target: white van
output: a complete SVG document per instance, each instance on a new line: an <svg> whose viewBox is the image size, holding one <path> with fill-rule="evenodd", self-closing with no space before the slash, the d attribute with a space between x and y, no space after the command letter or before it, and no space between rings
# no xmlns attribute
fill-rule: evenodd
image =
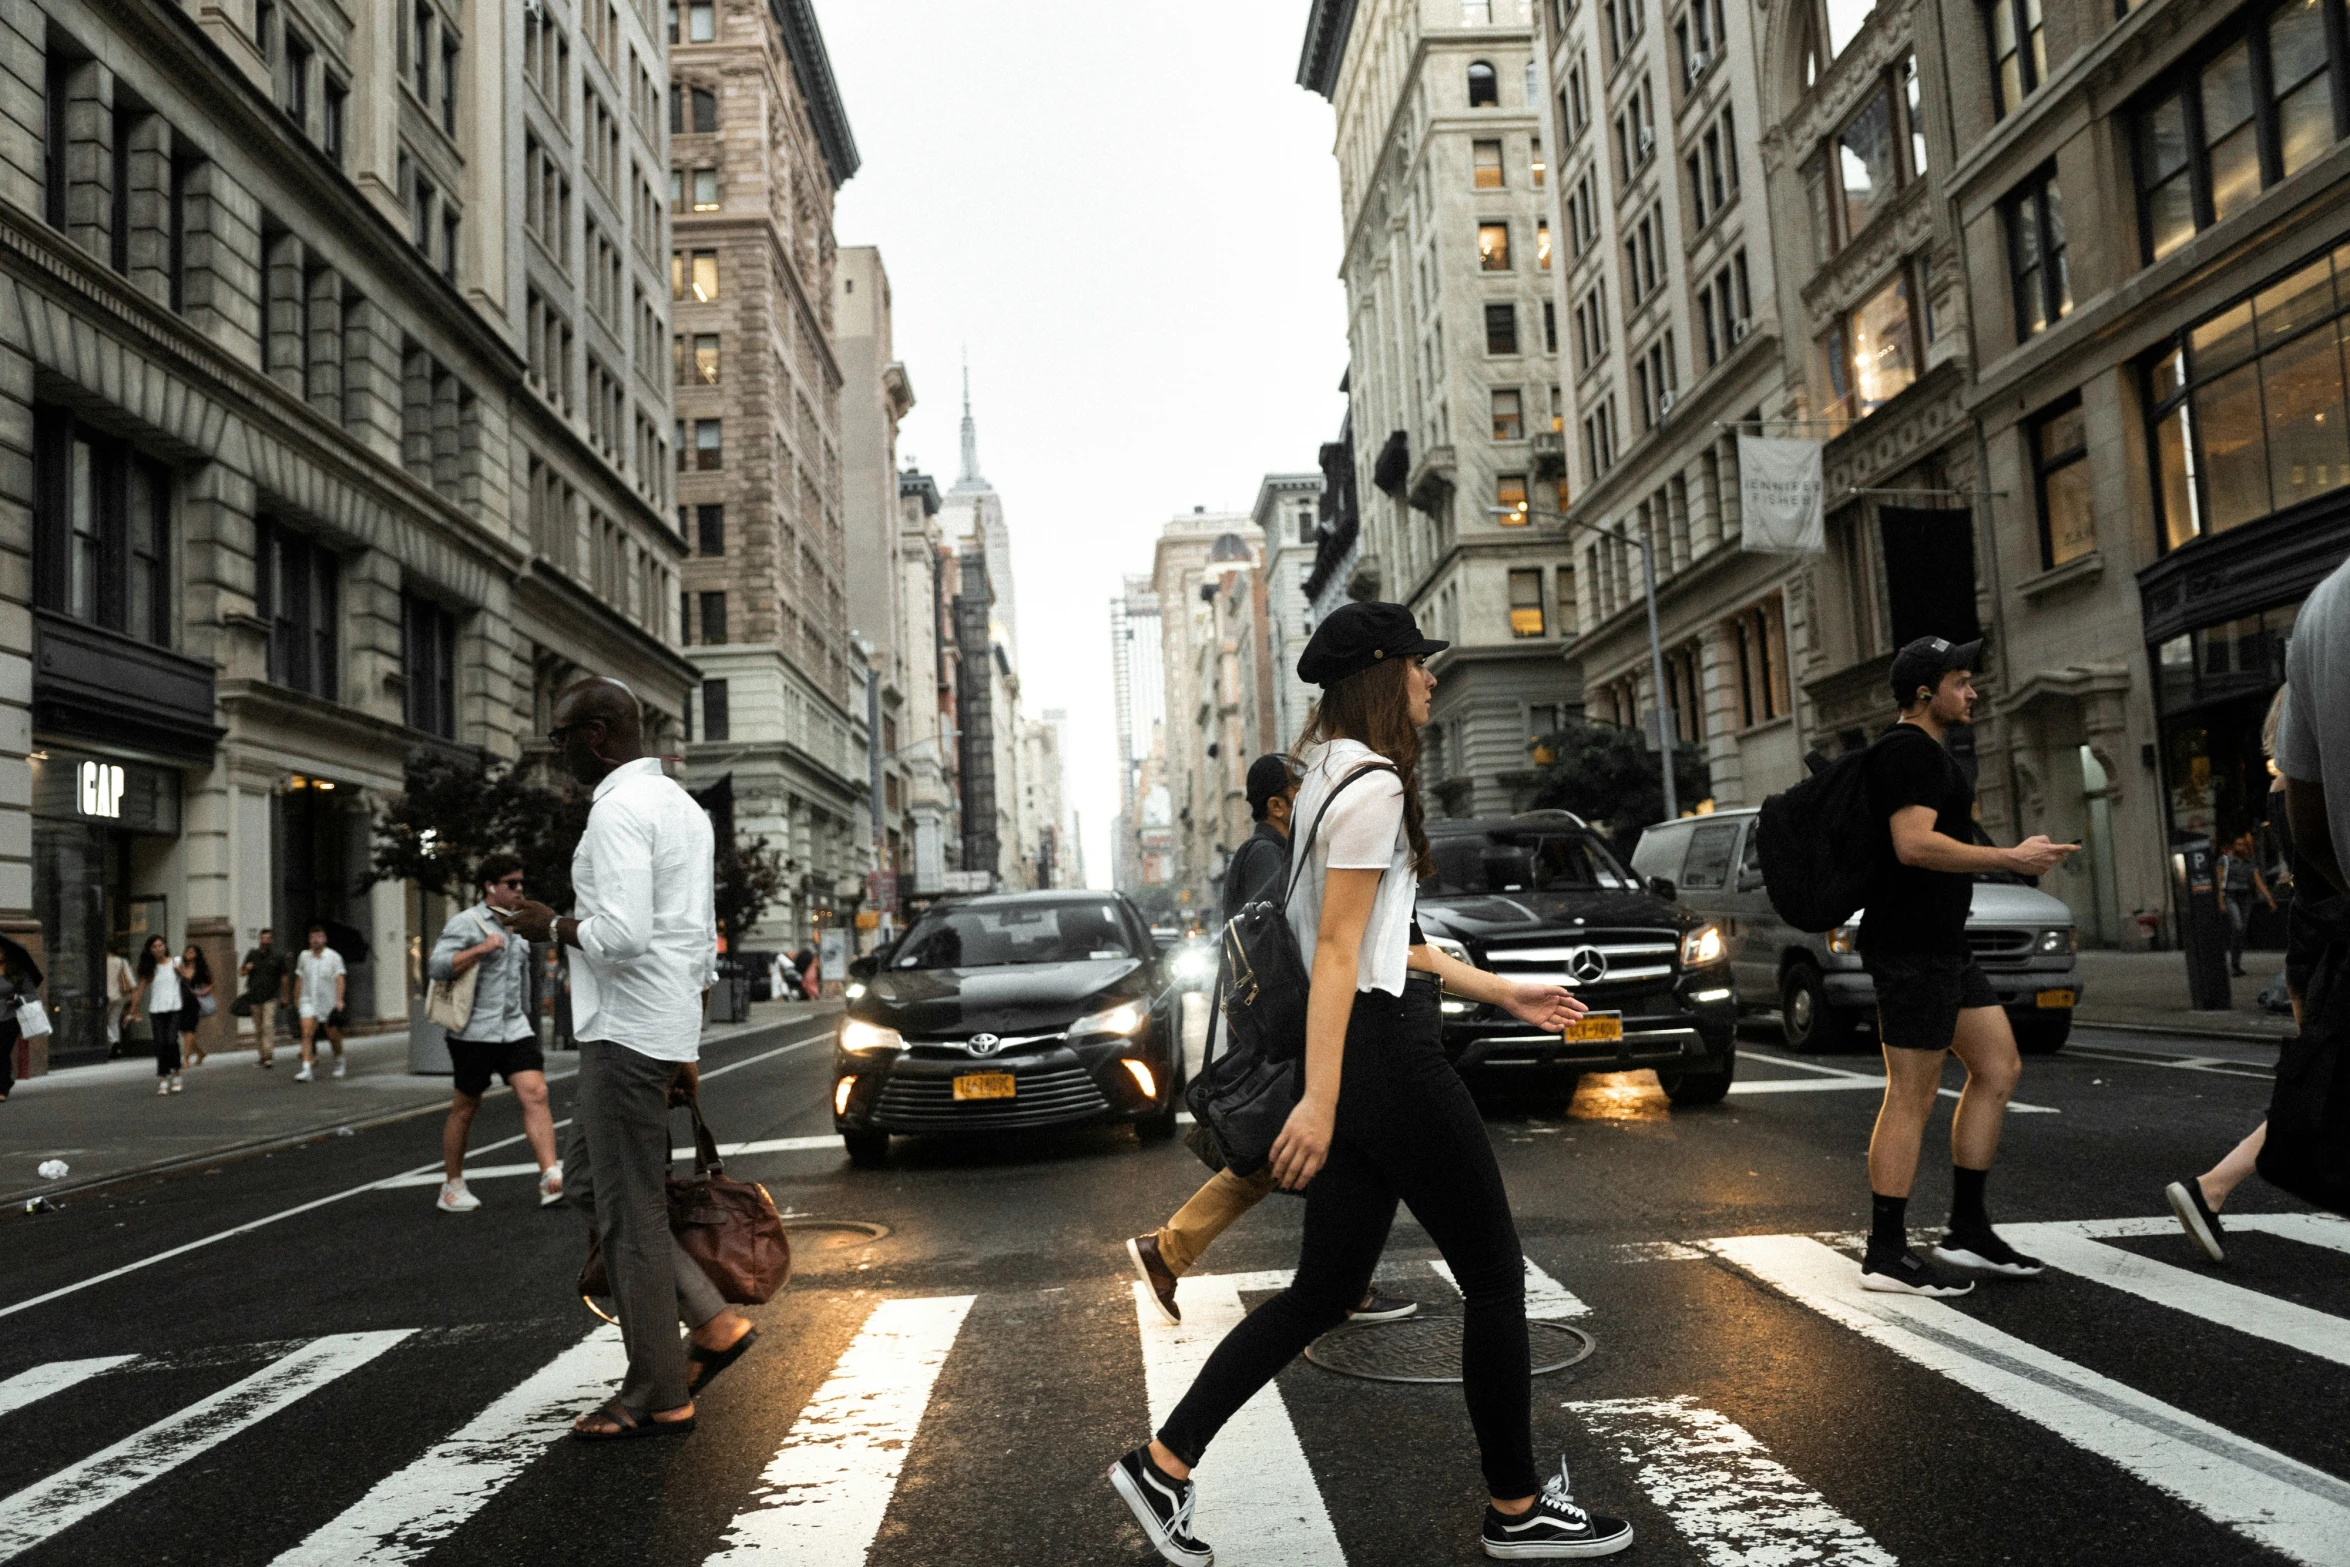
<svg viewBox="0 0 2350 1567"><path fill-rule="evenodd" d="M1757 808L1741 808L1657 824L1645 831L1632 858L1632 868L1660 894L1719 927L1730 950L1733 982L1742 1013L1777 1012L1788 1046L1801 1052L1847 1048L1874 1027L1875 991L1854 943L1860 917L1821 935L1795 930L1776 914L1764 889L1757 845ZM2055 1053L2067 1039L2081 990L2076 961L2077 932L2070 907L2015 875L1978 874L1967 925L1968 943L2007 1011L2021 1052Z"/></svg>

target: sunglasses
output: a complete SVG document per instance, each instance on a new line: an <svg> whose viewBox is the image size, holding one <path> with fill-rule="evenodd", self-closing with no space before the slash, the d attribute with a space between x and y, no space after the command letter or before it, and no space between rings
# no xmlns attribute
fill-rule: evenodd
<svg viewBox="0 0 2350 1567"><path fill-rule="evenodd" d="M603 721L599 719L590 718L552 727L548 733L548 740L559 747L569 733L584 729L591 725L600 725Z"/></svg>
<svg viewBox="0 0 2350 1567"><path fill-rule="evenodd" d="M493 884L501 888L520 890L524 885L524 878L520 876L512 876L501 880Z"/></svg>

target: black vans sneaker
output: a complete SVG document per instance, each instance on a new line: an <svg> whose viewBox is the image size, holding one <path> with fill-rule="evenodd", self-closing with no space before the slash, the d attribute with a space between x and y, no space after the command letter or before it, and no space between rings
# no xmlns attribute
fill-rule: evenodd
<svg viewBox="0 0 2350 1567"><path fill-rule="evenodd" d="M1555 1559L1605 1556L1626 1549L1633 1541L1632 1525L1622 1519L1588 1513L1572 1501L1567 1464L1562 1457L1557 1478L1546 1483L1531 1508L1513 1518L1488 1505L1483 1519L1482 1542L1486 1556L1499 1559Z"/></svg>
<svg viewBox="0 0 2350 1567"><path fill-rule="evenodd" d="M2018 1252L1986 1226L1971 1232L1949 1231L1933 1253L1935 1260L1952 1267L2013 1278L2035 1277L2045 1271L2045 1264L2040 1260Z"/></svg>
<svg viewBox="0 0 2350 1567"><path fill-rule="evenodd" d="M2209 1208L2201 1192L2199 1178L2171 1182L2165 1189L2165 1196L2174 1214L2187 1233L2213 1264L2225 1262L2224 1231L2218 1215Z"/></svg>
<svg viewBox="0 0 2350 1567"><path fill-rule="evenodd" d="M1963 1296L1974 1288L1973 1281L1955 1276L1947 1270L1918 1256L1915 1250L1904 1250L1889 1256L1869 1255L1862 1264L1861 1283L1863 1290L1933 1297Z"/></svg>
<svg viewBox="0 0 2350 1567"><path fill-rule="evenodd" d="M1372 1287L1358 1305L1349 1310L1348 1317L1351 1322L1364 1323L1390 1322L1410 1318L1419 1311L1419 1303L1411 1299L1387 1295Z"/></svg>
<svg viewBox="0 0 2350 1567"><path fill-rule="evenodd" d="M1213 1567L1214 1551L1190 1533L1196 1488L1189 1480L1177 1480L1163 1472L1151 1458L1147 1445L1135 1448L1121 1458L1108 1473L1109 1482L1128 1506L1161 1557L1176 1567Z"/></svg>

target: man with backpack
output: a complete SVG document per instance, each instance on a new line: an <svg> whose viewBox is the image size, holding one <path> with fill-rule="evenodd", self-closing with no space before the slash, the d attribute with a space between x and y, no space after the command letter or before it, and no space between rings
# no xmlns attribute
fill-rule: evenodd
<svg viewBox="0 0 2350 1567"><path fill-rule="evenodd" d="M1964 1295L1974 1284L1953 1269L2027 1278L2044 1269L1994 1234L1983 1194L2021 1062L2004 1009L1968 947L1965 930L1976 872L2045 873L2078 848L2035 836L2010 849L1973 843L1973 784L1943 743L1950 727L1969 723L1977 697L1971 675L1982 645L1926 636L1900 649L1889 677L1901 719L1865 753L1867 809L1885 833L1866 896L1857 942L1876 992L1887 1087L1868 1153L1874 1213L1860 1281L1865 1289L1930 1296ZM1949 1229L1930 1262L1910 1249L1904 1220L1925 1130L1939 1091L1946 1053L1956 1054L1969 1072L1952 1127L1953 1195Z"/></svg>

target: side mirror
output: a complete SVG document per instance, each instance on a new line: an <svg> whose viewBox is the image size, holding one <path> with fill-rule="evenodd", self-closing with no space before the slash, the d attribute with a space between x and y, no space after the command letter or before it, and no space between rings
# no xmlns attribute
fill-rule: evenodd
<svg viewBox="0 0 2350 1567"><path fill-rule="evenodd" d="M1648 890L1653 896L1669 902L1677 900L1677 886L1672 879L1659 876L1649 878L1646 884Z"/></svg>
<svg viewBox="0 0 2350 1567"><path fill-rule="evenodd" d="M1737 884L1737 890L1741 892L1749 892L1761 890L1765 887L1765 878L1759 870L1748 870L1741 875Z"/></svg>
<svg viewBox="0 0 2350 1567"><path fill-rule="evenodd" d="M869 982L876 972L883 954L878 951L859 956L850 962L847 969L848 978L862 982Z"/></svg>

